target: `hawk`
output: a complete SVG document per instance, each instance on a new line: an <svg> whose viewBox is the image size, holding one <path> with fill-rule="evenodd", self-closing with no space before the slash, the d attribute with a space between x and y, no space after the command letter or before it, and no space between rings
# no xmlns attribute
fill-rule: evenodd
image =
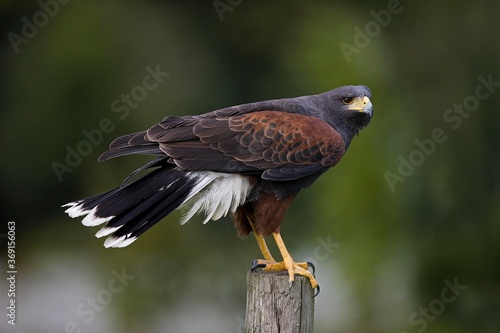
<svg viewBox="0 0 500 333"><path fill-rule="evenodd" d="M243 237L253 232L264 259L252 262L254 267L263 267L264 271L287 270L291 284L296 274L306 276L314 289L319 287L314 275L308 269L308 263L295 262L286 248L280 233L280 226L291 203L299 191L308 187L321 175L339 162L356 134L370 122L372 115L371 93L368 87L360 85L340 87L321 94L264 101L225 108L199 115L170 116L146 130L122 136L114 140L107 151L99 157L99 161L132 154L153 155L155 159L135 171L118 188L63 205L70 217L86 216L82 222L85 226L105 225L96 233L96 237L106 237L104 247L125 247L174 210L182 209L186 212L181 221L182 225L199 213L205 216L204 223L231 214L239 236ZM277 263L268 249L265 239L272 234L283 260ZM139 172L152 169L140 178L135 177Z"/></svg>

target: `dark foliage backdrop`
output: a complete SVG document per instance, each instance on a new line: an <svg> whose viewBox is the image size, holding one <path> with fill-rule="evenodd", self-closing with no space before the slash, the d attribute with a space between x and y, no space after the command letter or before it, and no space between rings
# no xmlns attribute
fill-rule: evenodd
<svg viewBox="0 0 500 333"><path fill-rule="evenodd" d="M281 229L293 255L315 261L322 292L316 301L316 332L498 332L500 328L500 229L499 162L500 42L499 3L495 1L254 1L226 0L193 2L169 1L84 1L43 0L37 1L3 1L0 5L1 44L0 52L1 218L0 241L2 276L8 277L8 228L15 229L15 280L0 279L2 311L0 332L242 332L245 301L245 275L251 260L260 255L253 239L239 241L229 219L202 225L200 219L182 227L177 223L182 213L171 215L127 249L103 249L102 241L93 236L98 229L89 229L64 214L60 204L117 186L127 174L149 159L131 156L99 164L96 159L116 136L144 129L170 114L195 114L245 102L318 93L346 84L365 84L372 88L375 112L372 124L355 139L343 161L297 198ZM15 327L7 308L15 300Z"/></svg>

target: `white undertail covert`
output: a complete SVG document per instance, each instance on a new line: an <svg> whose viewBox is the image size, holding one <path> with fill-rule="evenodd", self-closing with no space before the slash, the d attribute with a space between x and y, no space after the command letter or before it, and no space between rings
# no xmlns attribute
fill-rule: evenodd
<svg viewBox="0 0 500 333"><path fill-rule="evenodd" d="M226 215L230 212L234 213L239 206L244 204L253 186L250 183L247 177L236 174L230 174L204 171L198 172L189 172L187 176L199 178L197 185L193 188L188 197L178 208L187 210L180 222L184 224L196 214L204 213L205 217L204 224L211 220L217 220Z"/></svg>

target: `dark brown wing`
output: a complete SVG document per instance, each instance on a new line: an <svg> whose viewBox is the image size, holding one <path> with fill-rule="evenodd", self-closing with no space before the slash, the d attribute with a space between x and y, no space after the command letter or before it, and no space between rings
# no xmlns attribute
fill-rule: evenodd
<svg viewBox="0 0 500 333"><path fill-rule="evenodd" d="M344 143L340 135L324 121L315 117L276 111L260 111L247 114L225 117L205 117L193 118L188 126L167 126L157 125L148 130L146 137L147 141L158 143L160 149L184 170L205 170L236 173L263 173L263 178L270 180L294 180L324 170L336 164L344 153Z"/></svg>

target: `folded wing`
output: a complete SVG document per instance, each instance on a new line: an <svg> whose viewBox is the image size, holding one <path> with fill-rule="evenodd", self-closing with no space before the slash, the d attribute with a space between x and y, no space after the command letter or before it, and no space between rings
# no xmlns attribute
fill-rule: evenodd
<svg viewBox="0 0 500 333"><path fill-rule="evenodd" d="M266 180L281 181L294 180L321 172L338 163L345 150L344 142L338 132L320 118L287 112L263 110L244 114L224 115L213 113L204 116L168 117L146 131L131 134L118 138L111 144L110 149L101 156L100 160L131 154L149 154L166 157L173 164L186 171L210 171L230 173L259 174Z"/></svg>

